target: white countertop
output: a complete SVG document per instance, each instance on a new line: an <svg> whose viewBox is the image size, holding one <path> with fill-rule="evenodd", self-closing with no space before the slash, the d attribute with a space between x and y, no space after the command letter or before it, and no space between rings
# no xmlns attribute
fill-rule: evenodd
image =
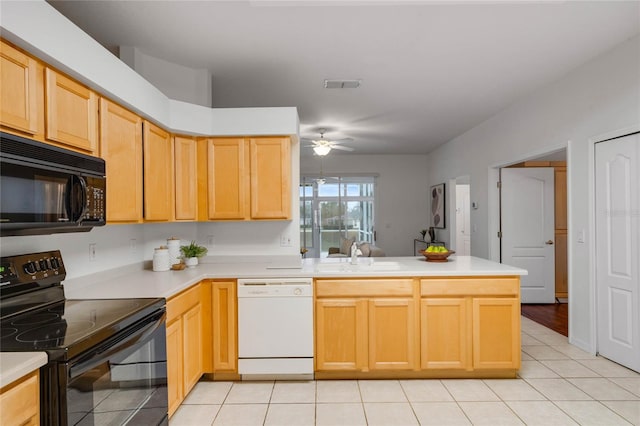
<svg viewBox="0 0 640 426"><path fill-rule="evenodd" d="M13 382L28 374L46 364L48 360L46 353L42 352L5 352L0 354L0 388Z"/></svg>
<svg viewBox="0 0 640 426"><path fill-rule="evenodd" d="M198 266L179 271L154 272L134 265L125 268L64 281L66 297L70 299L86 299L170 297L204 279L211 278L287 278L310 277L314 278L349 277L397 277L418 276L422 277L437 276L449 277L456 276L503 276L526 275L528 271L472 256L451 256L446 263L425 262L424 257L403 257L359 258L358 265L351 265L350 258L313 258L292 262L290 257L284 261L268 259L234 257L223 260L205 258Z"/></svg>

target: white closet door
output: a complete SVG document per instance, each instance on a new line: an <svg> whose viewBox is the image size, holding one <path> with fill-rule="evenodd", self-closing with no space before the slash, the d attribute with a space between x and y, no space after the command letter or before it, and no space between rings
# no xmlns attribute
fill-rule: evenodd
<svg viewBox="0 0 640 426"><path fill-rule="evenodd" d="M599 354L619 363L640 372L640 297L639 270L640 256L639 251L640 229L640 134L631 135L596 144L595 154L596 180L595 212L596 226L596 286L597 308L597 345Z"/></svg>

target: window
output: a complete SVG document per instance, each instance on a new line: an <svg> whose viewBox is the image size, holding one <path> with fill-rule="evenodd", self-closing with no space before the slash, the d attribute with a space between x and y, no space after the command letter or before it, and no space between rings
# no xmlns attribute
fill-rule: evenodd
<svg viewBox="0 0 640 426"><path fill-rule="evenodd" d="M303 175L300 186L300 219L301 245L309 251L307 256L312 257L326 256L330 247L340 247L341 237L349 238L354 237L358 241L374 242L374 208L375 176L344 176L317 178Z"/></svg>

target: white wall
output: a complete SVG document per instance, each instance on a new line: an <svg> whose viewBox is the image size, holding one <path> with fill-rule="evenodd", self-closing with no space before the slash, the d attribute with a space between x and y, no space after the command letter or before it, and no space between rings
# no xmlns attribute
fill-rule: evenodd
<svg viewBox="0 0 640 426"><path fill-rule="evenodd" d="M594 352L592 277L589 253L593 246L593 238L588 232L592 214L589 209L589 194L594 190L588 184L590 175L589 158L592 147L589 139L598 135L640 123L640 36L636 36L607 53L574 70L561 79L535 92L483 123L435 150L428 158L429 183L443 182L460 175L470 175L471 201L479 201L479 209L471 211L471 226L478 229L472 233L472 255L488 258L495 234L488 231L491 220L488 214L489 202L496 202L492 196L494 182L488 183L489 169L493 166L515 162L568 144L569 216L569 256L570 342ZM577 231L587 230L586 244L576 243Z"/></svg>
<svg viewBox="0 0 640 426"><path fill-rule="evenodd" d="M208 69L196 69L177 64L147 55L135 47L129 46L119 46L120 59L128 65L171 99L178 100L207 107L212 107L212 76Z"/></svg>
<svg viewBox="0 0 640 426"><path fill-rule="evenodd" d="M378 173L376 192L375 228L377 232L376 245L383 249L387 256L413 256L413 239L420 237L420 230L428 227L429 221L427 177L427 155L344 155L328 154L323 161L323 175L357 174ZM319 174L320 170L319 158L314 156L302 156L300 162L300 174Z"/></svg>

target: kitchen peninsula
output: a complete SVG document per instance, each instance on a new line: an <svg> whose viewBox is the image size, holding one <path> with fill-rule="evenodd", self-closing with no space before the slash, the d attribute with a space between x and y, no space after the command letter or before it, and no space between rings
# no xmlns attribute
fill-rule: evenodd
<svg viewBox="0 0 640 426"><path fill-rule="evenodd" d="M170 300L201 283L212 282L214 290L216 282L235 283L237 279L258 278L291 278L302 277L314 279L315 330L315 369L317 378L382 377L514 377L520 365L520 276L528 274L525 270L470 256L452 256L447 263L428 263L421 257L360 258L354 266L349 259L305 259L301 261L287 257L253 256L249 258L228 257L207 258L196 268L158 273L147 270L124 270L65 282L67 298L83 298L164 297ZM227 319L236 325L235 309L232 305L227 311L234 317ZM205 317L204 330L212 330ZM212 315L216 316L215 302Z"/></svg>
<svg viewBox="0 0 640 426"><path fill-rule="evenodd" d="M419 257L360 258L355 265L348 259L301 259L290 256L253 256L249 258L222 256L205 258L199 266L180 271L152 272L148 264L138 264L64 281L67 299L97 299L163 297L167 299L167 344L169 360L169 414L173 413L195 384L205 373L212 380L236 380L241 378L238 369L237 279L313 278L314 326L309 332L314 334L314 373L316 379L361 378L514 378L520 366L520 276L528 274L525 270L470 256L452 256L447 263L430 263ZM0 373L5 377L4 364Z"/></svg>

